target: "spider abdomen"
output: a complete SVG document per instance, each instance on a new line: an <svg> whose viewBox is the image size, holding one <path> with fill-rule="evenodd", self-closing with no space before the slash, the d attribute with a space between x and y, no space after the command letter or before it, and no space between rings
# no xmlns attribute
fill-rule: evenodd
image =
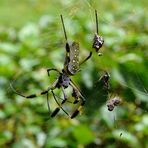
<svg viewBox="0 0 148 148"><path fill-rule="evenodd" d="M70 61L68 65L68 70L70 73L70 74L74 75L79 69L79 44L77 42L73 42L70 47Z"/></svg>

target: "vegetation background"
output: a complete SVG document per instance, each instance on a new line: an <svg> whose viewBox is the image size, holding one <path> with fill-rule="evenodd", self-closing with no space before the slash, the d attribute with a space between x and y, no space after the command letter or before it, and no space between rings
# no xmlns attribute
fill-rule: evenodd
<svg viewBox="0 0 148 148"><path fill-rule="evenodd" d="M81 148L85 147L92 148L102 147L109 148L125 147L134 148L148 148L148 128L148 69L148 28L147 9L148 3L144 0L115 0L111 1L107 0L76 0L18 0L0 0L0 147L24 148L59 147ZM70 119L61 111L56 117L51 119L48 112L46 101L46 96L42 96L35 99L27 100L15 94L10 88L9 84L12 82L16 89L25 94L30 94L38 92L48 87L56 78L55 73L49 78L46 72L46 68L50 67L63 68L65 49L64 50L65 42L63 32L60 20L60 14L63 14L69 41L77 40L80 44L80 59L83 59L92 50L92 41L95 31L95 23L94 10L97 9L99 16L99 32L105 38L105 43L101 50L104 55L100 57L93 51L93 58L80 67L82 71L72 78L82 91L86 98L86 104L81 115L74 119ZM110 86L112 96L117 96L122 99L122 104L115 108L114 112L109 112L106 106L106 102L108 98L106 92L102 91L102 86L98 86L94 87L99 78L103 75L104 71L108 71L111 76ZM50 99L51 109L55 109L56 105L50 93ZM67 104L67 106L74 107L71 105Z"/></svg>

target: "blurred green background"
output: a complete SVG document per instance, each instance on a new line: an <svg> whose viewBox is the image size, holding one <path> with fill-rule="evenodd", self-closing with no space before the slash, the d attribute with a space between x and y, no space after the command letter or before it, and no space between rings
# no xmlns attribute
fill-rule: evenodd
<svg viewBox="0 0 148 148"><path fill-rule="evenodd" d="M148 117L148 45L148 36L147 1L143 0L116 0L112 1L108 0L76 0L20 0L0 0L0 147L27 148L39 148L43 147L47 148L54 147L63 148L67 147L74 148L98 148L123 148L144 148L148 147ZM31 100L27 100L15 94L11 89L9 85L11 81L16 89L26 95L39 92L51 85L57 76L54 72L49 79L46 72L46 68L51 67L62 69L63 67L65 51L65 42L62 28L60 20L60 14L63 14L68 37L69 41L77 40L80 44L80 60L86 57L92 49L92 41L95 31L95 26L94 9L97 9L99 16L99 31L106 41L100 51L104 54L100 57L93 51L93 57L81 67L81 71L77 75L72 78L84 94L86 99L86 104L81 115L74 119L67 117L62 111L54 118L50 118L47 107L45 95ZM108 71L111 76L110 86L112 96L119 96L122 100L122 104L115 108L114 112L109 112L106 106L106 102L108 98L107 93L98 82L99 78L104 74L104 71ZM50 99L51 111L57 106L50 93ZM65 107L69 107L67 110L71 112L75 107L67 103Z"/></svg>

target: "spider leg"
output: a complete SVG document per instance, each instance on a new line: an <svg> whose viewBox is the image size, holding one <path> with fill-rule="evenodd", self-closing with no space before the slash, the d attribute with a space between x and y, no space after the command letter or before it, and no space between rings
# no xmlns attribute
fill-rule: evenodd
<svg viewBox="0 0 148 148"><path fill-rule="evenodd" d="M64 101L64 99L55 94L54 94L57 98L63 101ZM66 100L66 102L71 103L73 104L74 103L68 100Z"/></svg>
<svg viewBox="0 0 148 148"><path fill-rule="evenodd" d="M62 105L66 102L68 102L73 103L67 100L67 96L63 86L61 86L64 98L65 99L60 98L61 99L62 99L61 105ZM57 97L54 93L54 96L59 98L58 95Z"/></svg>
<svg viewBox="0 0 148 148"><path fill-rule="evenodd" d="M71 118L72 119L76 117L79 113L84 105L84 100L83 103L81 103L77 109L72 113ZM82 96L80 96L78 97L82 100L86 99Z"/></svg>
<svg viewBox="0 0 148 148"><path fill-rule="evenodd" d="M54 93L53 90L51 91L54 98L59 107L58 107L52 112L51 117L57 116L55 115L60 111L60 107L69 117L69 114L64 110L62 106L65 102L72 103L74 102L72 102L68 100L67 101L67 96L63 87L62 86L62 91L64 96L64 100L63 98L61 98ZM61 104L58 102L57 98L58 98L62 100Z"/></svg>
<svg viewBox="0 0 148 148"><path fill-rule="evenodd" d="M72 88L73 89L72 96L75 100L74 100L73 104L77 104L80 100L79 97L79 93L78 89L74 87L70 84L70 85Z"/></svg>
<svg viewBox="0 0 148 148"><path fill-rule="evenodd" d="M59 107L58 107L52 112L51 117L55 117L60 110L60 108L62 109L65 114L69 116L69 114L64 110L62 106L65 102L72 103L74 103L70 101L64 98L65 99L58 97L60 96L58 96L52 91L51 91L54 98L54 99L58 105ZM62 100L62 103L60 104L57 99L58 98Z"/></svg>
<svg viewBox="0 0 148 148"><path fill-rule="evenodd" d="M57 82L58 84L58 80L56 80L53 84L53 85L49 87L45 90L41 91L40 93L28 95L27 96L20 93L21 92L16 91L12 84L11 82L10 85L10 86L13 92L14 92L18 95L28 99L31 99L42 95L46 94L51 90L55 89L56 87Z"/></svg>
<svg viewBox="0 0 148 148"><path fill-rule="evenodd" d="M80 105L79 106L73 113L71 116L71 118L72 118L76 117L79 113L81 109L84 105L85 103L85 99L81 92L78 88L74 83L72 80L71 81L70 85L76 90L79 97L81 101ZM76 97L75 96L75 98L76 98Z"/></svg>
<svg viewBox="0 0 148 148"><path fill-rule="evenodd" d="M96 23L96 31L98 35L99 32L98 27L99 29L98 24L98 17L97 10L95 10Z"/></svg>
<svg viewBox="0 0 148 148"><path fill-rule="evenodd" d="M41 92L37 94L33 94L29 95L26 96L15 90L13 86L12 85L11 83L10 86L13 91L14 92L18 95L28 99L31 99L39 96L45 94L49 91L48 89Z"/></svg>
<svg viewBox="0 0 148 148"><path fill-rule="evenodd" d="M61 104L64 104L67 100L67 96L63 86L61 87L62 89L62 93L63 91L64 98Z"/></svg>
<svg viewBox="0 0 148 148"><path fill-rule="evenodd" d="M58 69L54 68L48 68L47 71L48 76L50 76L50 71L55 71L59 73L60 75L61 73Z"/></svg>
<svg viewBox="0 0 148 148"><path fill-rule="evenodd" d="M52 112L51 117L55 117L60 110L60 109L64 110L62 111L69 116L69 115L62 107L62 103L60 104L57 99L52 89L51 91L53 96L55 100L59 107L58 107Z"/></svg>
<svg viewBox="0 0 148 148"><path fill-rule="evenodd" d="M92 50L87 57L82 61L80 62L80 66L81 65L87 61L87 60L91 58L92 54Z"/></svg>
<svg viewBox="0 0 148 148"><path fill-rule="evenodd" d="M47 94L47 104L49 113L50 115L50 107L48 95L48 91Z"/></svg>
<svg viewBox="0 0 148 148"><path fill-rule="evenodd" d="M70 79L70 84L72 87L72 88L76 90L82 102L81 104L85 104L85 100L86 101L82 93L75 83L71 80Z"/></svg>
<svg viewBox="0 0 148 148"><path fill-rule="evenodd" d="M66 114L70 117L70 115L64 110L62 106L64 106L62 105L66 103L67 102L71 103L73 102L69 102L71 101L67 100L67 96L65 91L63 87L62 88L61 86L64 97L64 100L63 98L61 103L60 103L57 101L56 96L53 91L51 91L55 100L59 107L56 108L51 115L51 117L53 117L57 115L57 114L60 110L60 107L65 113ZM74 100L73 104L75 104L79 102L77 90L74 88L72 89L75 90L75 95L72 96L75 98L75 102Z"/></svg>

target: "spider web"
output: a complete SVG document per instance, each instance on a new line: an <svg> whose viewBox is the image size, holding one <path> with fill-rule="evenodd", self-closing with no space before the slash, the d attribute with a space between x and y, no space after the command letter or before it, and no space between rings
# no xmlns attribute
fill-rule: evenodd
<svg viewBox="0 0 148 148"><path fill-rule="evenodd" d="M57 9L57 16L53 16L52 14L44 16L40 19L39 23L41 23L41 21L45 21L45 28L43 27L41 32L40 33L40 41L41 43L40 48L50 55L46 57L50 59L48 60L54 61L52 65L60 69L62 69L64 60L62 55L66 54L65 53L65 47L64 49L65 44L65 41L63 32L59 15L61 14L64 16L64 20L68 36L68 40L75 40L77 37L77 33L78 35L77 29L75 32L75 26L74 26L76 19L77 14L81 12L82 14L82 19L85 14L87 13L87 17L91 20L91 24L85 24L88 25L88 29L91 25L92 28L88 30L93 31L89 34L91 34L95 32L94 25L95 27L94 8L93 4L92 6L88 0L84 0L71 5L67 1L67 5L60 9ZM139 89L132 84L135 80L131 80L131 84L127 83L129 84L123 82L119 80L118 83L123 87L127 88L140 95L148 96L147 86L144 86L142 77L136 72L135 71L137 79L139 83ZM118 128L121 124L125 122L129 122L131 120L126 119L120 120L120 117L116 116L118 109L119 108L121 107L119 105L114 111L110 113L111 117L108 119L113 121L116 128ZM109 21L110 20L103 18L100 14L98 19L102 21L106 24L110 24L110 26L118 27L123 25L122 24ZM88 62L86 65L82 66L81 70L89 73L90 75L89 70L90 66L87 68L87 72L85 67L86 66L87 67L92 61ZM98 103L99 106L105 104L105 101L99 100ZM86 53L83 49L82 50L80 49L83 54L82 53L83 56L87 54L89 50L88 49ZM123 100L123 106L127 103L129 103L125 100ZM133 46L131 45L127 47L134 48L137 46L135 45ZM142 109L144 108L140 107L144 112L147 112L147 109ZM131 75L131 74L128 70L127 75ZM102 94L108 99L106 94ZM21 86L21 83L17 83L18 85ZM97 74L97 76L96 81L99 77ZM57 23L58 27L54 25ZM93 98L88 98L92 100L93 102ZM99 10L99 11L101 15L101 10ZM78 26L82 28L84 27L82 26ZM86 42L83 39L82 42ZM116 91L112 93L116 94ZM84 48L82 44L81 47ZM56 54L58 56L53 56ZM83 75L81 77L83 80ZM86 103L86 108L88 107ZM89 103L89 100L86 101ZM135 102L132 103L135 104ZM100 61L99 57L98 58ZM43 125L46 126L48 125Z"/></svg>
<svg viewBox="0 0 148 148"><path fill-rule="evenodd" d="M50 15L44 16L40 19L39 23L41 26L41 20L47 22L47 24L46 23L43 25L47 25L46 31L41 32L40 36L41 42L41 48L45 49L45 50L50 52L50 48L54 47L56 49L52 49L52 51L55 50L59 50L57 51L61 53L58 55L66 53L65 52L64 45L65 41L62 28L61 26L60 17L57 15L58 16L52 16L52 14ZM86 12L86 9L88 13L87 14L91 21L93 26L94 23L95 25L94 12L94 7L92 3L87 0L82 0L84 1L74 3L76 4L72 4L68 2L66 2L67 4L63 8L59 9L56 10L58 14L63 14L67 32L69 36L70 40L71 40L72 35L74 35L73 26L71 26L74 18L75 21L75 16L77 16L77 14L83 11ZM55 35L57 31L54 26L54 24L58 24L59 32L57 37L55 41ZM106 19L105 19L100 15L99 14L99 19L103 20L106 23L110 24L111 22ZM59 67L61 67L61 61L63 61L63 58L60 59L61 56L59 56L57 60L56 58L56 61L59 61ZM134 89L137 91L134 87L131 86L127 86L122 82L121 86L122 85L123 85L132 89ZM121 25L121 24L113 22L111 25L113 26L117 26ZM48 26L48 22L50 24L54 23L48 27ZM52 60L53 61L55 61L54 56ZM73 20L71 22L67 21L69 20ZM82 13L82 15L85 15L85 13ZM147 90L144 87L145 91ZM134 47L133 45L132 47ZM145 93L147 93L146 91Z"/></svg>

